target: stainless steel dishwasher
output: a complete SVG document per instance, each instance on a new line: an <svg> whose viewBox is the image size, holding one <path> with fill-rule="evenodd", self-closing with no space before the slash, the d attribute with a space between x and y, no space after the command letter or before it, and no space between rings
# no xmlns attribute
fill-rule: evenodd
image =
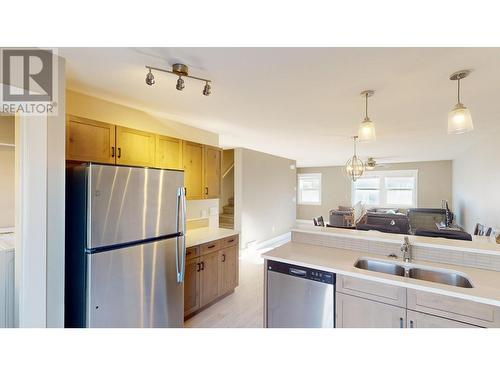
<svg viewBox="0 0 500 375"><path fill-rule="evenodd" d="M333 328L335 319L335 285L336 277L334 273L268 260L267 265L267 277L266 326L270 328L319 328L326 327Z"/></svg>

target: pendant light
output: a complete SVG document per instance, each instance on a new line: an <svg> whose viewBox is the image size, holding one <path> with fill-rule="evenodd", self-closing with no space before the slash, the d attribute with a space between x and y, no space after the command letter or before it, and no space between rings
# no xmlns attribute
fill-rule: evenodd
<svg viewBox="0 0 500 375"><path fill-rule="evenodd" d="M358 133L359 140L365 142L374 141L376 140L375 125L368 116L368 97L373 96L375 92L374 90L364 90L360 95L365 97L365 118L359 126Z"/></svg>
<svg viewBox="0 0 500 375"><path fill-rule="evenodd" d="M449 112L448 117L448 134L459 134L471 131L473 130L473 124L471 114L468 108L463 105L460 100L460 83L462 79L467 77L471 72L468 70L464 70L453 73L450 77L450 80L456 80L457 82L458 96L458 101L454 108Z"/></svg>
<svg viewBox="0 0 500 375"><path fill-rule="evenodd" d="M354 154L346 163L344 171L347 177L353 181L355 181L362 176L365 170L365 166L361 159L357 156L356 151L356 143L358 139L358 136L354 136L352 137L354 144Z"/></svg>

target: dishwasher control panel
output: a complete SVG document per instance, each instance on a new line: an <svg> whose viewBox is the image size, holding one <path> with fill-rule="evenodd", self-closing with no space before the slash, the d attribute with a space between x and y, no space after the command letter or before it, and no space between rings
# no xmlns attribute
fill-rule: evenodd
<svg viewBox="0 0 500 375"><path fill-rule="evenodd" d="M272 271L292 276L306 279L328 284L335 284L336 278L335 274L327 271L323 271L300 266L297 266L285 263L269 260L268 259L267 266L268 271Z"/></svg>

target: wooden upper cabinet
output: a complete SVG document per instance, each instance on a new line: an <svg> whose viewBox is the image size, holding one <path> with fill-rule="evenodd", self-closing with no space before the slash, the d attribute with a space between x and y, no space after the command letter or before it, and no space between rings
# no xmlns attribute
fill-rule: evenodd
<svg viewBox="0 0 500 375"><path fill-rule="evenodd" d="M74 161L85 161L105 163L115 163L115 126L107 123L86 119L74 116L67 116L66 127L66 159Z"/></svg>
<svg viewBox="0 0 500 375"><path fill-rule="evenodd" d="M204 197L203 190L203 163L204 155L203 150L204 146L203 145L187 141L183 141L183 158L184 176L186 191L186 199L201 199Z"/></svg>
<svg viewBox="0 0 500 375"><path fill-rule="evenodd" d="M179 139L169 137L161 135L156 135L156 152L155 165L157 168L174 169L179 170L183 169L182 160L182 141Z"/></svg>
<svg viewBox="0 0 500 375"><path fill-rule="evenodd" d="M151 133L119 126L116 126L116 164L149 167L155 165L155 135Z"/></svg>
<svg viewBox="0 0 500 375"><path fill-rule="evenodd" d="M221 151L219 148L208 146L204 146L204 198L219 198L221 193Z"/></svg>

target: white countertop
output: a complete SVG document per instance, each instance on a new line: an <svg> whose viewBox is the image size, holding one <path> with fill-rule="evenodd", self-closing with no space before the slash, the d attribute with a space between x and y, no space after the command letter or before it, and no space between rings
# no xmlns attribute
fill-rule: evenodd
<svg viewBox="0 0 500 375"><path fill-rule="evenodd" d="M204 228L191 229L186 232L186 247L196 246L208 242L213 241L238 234L238 231L222 228L216 228L202 227Z"/></svg>
<svg viewBox="0 0 500 375"><path fill-rule="evenodd" d="M359 257L376 258L391 262L388 258L369 253L298 243L290 242L263 254L263 258L331 272L338 274L356 277L369 280L383 282L398 286L426 291L493 305L500 306L500 272L479 269L475 268L420 261L411 263L413 264L455 270L467 275L474 288L464 288L392 275L355 268L354 264Z"/></svg>
<svg viewBox="0 0 500 375"><path fill-rule="evenodd" d="M390 233L386 233L375 231L364 231L348 229L324 227L320 227L304 224L298 224L291 230L297 232L321 234L349 238L362 239L401 244L405 236L408 236L412 245L458 250L477 253L498 255L500 252L500 245L492 241L468 241L440 238L418 236Z"/></svg>

